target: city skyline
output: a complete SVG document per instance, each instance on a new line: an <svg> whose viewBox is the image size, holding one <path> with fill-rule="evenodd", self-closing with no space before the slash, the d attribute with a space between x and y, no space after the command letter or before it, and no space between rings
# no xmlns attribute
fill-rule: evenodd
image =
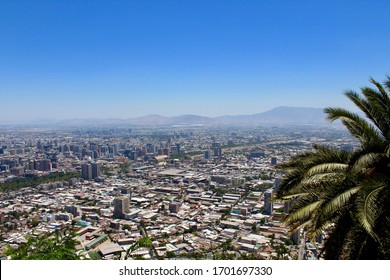
<svg viewBox="0 0 390 280"><path fill-rule="evenodd" d="M243 3L236 1L114 1L3 1L0 5L0 88L2 104L0 117L3 122L40 119L109 118L129 118L155 114L166 116L189 114L213 117L226 115L257 114L279 106L325 107L332 106L352 108L342 93L346 89L358 90L363 85L368 85L370 76L382 83L388 73L390 37L384 26L390 26L390 20L387 14L390 4L385 1L329 1L322 3L311 1L247 1Z"/></svg>

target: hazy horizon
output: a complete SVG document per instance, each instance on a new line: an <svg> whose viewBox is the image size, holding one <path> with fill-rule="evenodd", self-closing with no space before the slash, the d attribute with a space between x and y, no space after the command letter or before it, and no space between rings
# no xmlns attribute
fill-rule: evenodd
<svg viewBox="0 0 390 280"><path fill-rule="evenodd" d="M155 113L151 113L143 115L139 115L130 117L98 117L100 116L92 117L80 117L56 118L49 118L41 117L25 119L19 119L9 120L8 123L24 123L44 121L51 122L71 120L79 119L84 120L94 120L119 119L123 120L140 118L152 116L166 117L168 118L179 117L188 115L191 116L211 118L229 117L246 116L255 115L264 113L272 111L276 109L283 108L290 108L288 109L294 108L317 109L321 110L325 108L306 107L298 106L285 106L281 105L270 109L270 110L252 113L236 114L226 114L218 115L214 116L197 114L196 113L192 114L188 114L186 113L178 115L164 115Z"/></svg>
<svg viewBox="0 0 390 280"><path fill-rule="evenodd" d="M227 115L215 116L205 116L193 114L185 114L172 116L168 116L153 114L128 118L80 118L58 119L47 118L24 120L4 121L0 123L0 126L49 126L53 125L62 127L83 126L130 126L188 126L252 126L263 125L267 126L272 125L280 125L284 126L293 125L335 125L339 126L339 121L331 122L327 119L323 108L303 107L281 106L272 109L254 114Z"/></svg>
<svg viewBox="0 0 390 280"><path fill-rule="evenodd" d="M332 106L355 109L342 93L349 89L359 91L360 87L369 86L370 76L382 83L389 74L390 43L390 18L387 14L390 5L388 1L193 1L6 1L0 2L0 95L1 101L0 120L4 123L8 122L49 119L53 120L107 118L125 119L155 114L168 117L189 114L212 117L227 115L247 115L260 113L282 106L322 108Z"/></svg>

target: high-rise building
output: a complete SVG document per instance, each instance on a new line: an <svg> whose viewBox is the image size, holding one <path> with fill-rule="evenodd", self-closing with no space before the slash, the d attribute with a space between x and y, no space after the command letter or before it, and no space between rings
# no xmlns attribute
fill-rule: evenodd
<svg viewBox="0 0 390 280"><path fill-rule="evenodd" d="M82 173L82 177L84 180L88 180L88 181L92 180L92 168L91 164L83 164L81 165Z"/></svg>
<svg viewBox="0 0 390 280"><path fill-rule="evenodd" d="M264 214L269 215L271 215L273 211L273 202L271 201L272 195L272 191L268 190L264 193Z"/></svg>
<svg viewBox="0 0 390 280"><path fill-rule="evenodd" d="M84 148L82 148L81 153L83 158L88 155L88 149Z"/></svg>
<svg viewBox="0 0 390 280"><path fill-rule="evenodd" d="M91 164L92 170L92 179L94 179L100 176L100 164L98 163L93 163Z"/></svg>
<svg viewBox="0 0 390 280"><path fill-rule="evenodd" d="M210 150L206 150L204 153L204 158L207 160L211 158L211 151Z"/></svg>
<svg viewBox="0 0 390 280"><path fill-rule="evenodd" d="M129 197L125 196L119 196L121 197L116 197L114 200L114 208L113 217L118 219L122 219L124 218L124 214L129 212Z"/></svg>
<svg viewBox="0 0 390 280"><path fill-rule="evenodd" d="M109 146L109 153L113 155L114 156L116 156L118 152L118 146L117 144L113 144Z"/></svg>
<svg viewBox="0 0 390 280"><path fill-rule="evenodd" d="M281 181L282 183L282 178L276 177L274 180L274 188L273 186L274 192L278 192L279 188L280 190Z"/></svg>
<svg viewBox="0 0 390 280"><path fill-rule="evenodd" d="M92 150L92 155L94 159L98 159L100 156L99 151L95 150L93 152Z"/></svg>
<svg viewBox="0 0 390 280"><path fill-rule="evenodd" d="M155 152L155 148L153 144L149 143L146 144L147 153L154 153Z"/></svg>
<svg viewBox="0 0 390 280"><path fill-rule="evenodd" d="M71 145L70 147L71 151L75 153L79 153L80 151L80 146L76 145Z"/></svg>
<svg viewBox="0 0 390 280"><path fill-rule="evenodd" d="M42 150L43 148L43 146L40 140L38 140L37 143L37 148L38 150Z"/></svg>
<svg viewBox="0 0 390 280"><path fill-rule="evenodd" d="M223 156L222 155L222 149L219 147L215 147L217 148L213 148L213 155L219 157Z"/></svg>
<svg viewBox="0 0 390 280"><path fill-rule="evenodd" d="M70 151L70 147L66 144L62 147L62 152L65 153Z"/></svg>
<svg viewBox="0 0 390 280"><path fill-rule="evenodd" d="M277 158L276 157L272 157L271 160L271 165L273 166L277 165Z"/></svg>
<svg viewBox="0 0 390 280"><path fill-rule="evenodd" d="M39 161L38 166L38 170L41 171L51 171L51 161L47 159L43 159Z"/></svg>
<svg viewBox="0 0 390 280"><path fill-rule="evenodd" d="M65 205L65 210L67 213L71 213L74 217L78 217L82 215L82 212L80 206L70 205L66 206Z"/></svg>

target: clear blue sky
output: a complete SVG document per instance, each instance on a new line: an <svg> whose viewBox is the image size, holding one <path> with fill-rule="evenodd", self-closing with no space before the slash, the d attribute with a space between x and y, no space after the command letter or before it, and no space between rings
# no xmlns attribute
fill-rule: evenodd
<svg viewBox="0 0 390 280"><path fill-rule="evenodd" d="M166 1L110 1L88 0L72 1L0 0L0 121L38 119L100 118L115 117L124 118L154 114L169 116L188 114L211 116L259 113L280 106L299 106L316 107L339 106L353 108L341 92L347 89L357 89L368 84L370 75L382 83L390 71L390 1L315 1L266 1L188 0Z"/></svg>

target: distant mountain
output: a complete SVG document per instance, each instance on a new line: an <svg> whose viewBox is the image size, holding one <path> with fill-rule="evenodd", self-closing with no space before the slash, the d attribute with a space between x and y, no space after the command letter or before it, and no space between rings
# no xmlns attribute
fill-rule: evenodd
<svg viewBox="0 0 390 280"><path fill-rule="evenodd" d="M57 122L57 125L64 126L88 126L103 125L122 124L127 124L127 121L122 119L116 118L101 119L95 118L89 118L87 119L74 119L64 120Z"/></svg>
<svg viewBox="0 0 390 280"><path fill-rule="evenodd" d="M159 115L149 115L141 117L127 119L127 123L129 124L138 125L165 125L169 122L170 118L168 117L163 116Z"/></svg>
<svg viewBox="0 0 390 280"><path fill-rule="evenodd" d="M212 118L194 115L183 115L171 117L167 117L158 115L147 115L149 116L128 119L127 122L128 124L139 125L184 125L205 124L209 124L213 122Z"/></svg>
<svg viewBox="0 0 390 280"><path fill-rule="evenodd" d="M211 124L215 122L215 121L213 118L200 116L194 115L180 115L182 116L177 116L170 118L170 124L174 125L193 124L191 125L202 124Z"/></svg>
<svg viewBox="0 0 390 280"><path fill-rule="evenodd" d="M219 122L225 123L246 124L322 124L326 123L326 116L321 108L294 107L281 106L265 112L257 114L250 115L230 116L224 116L216 118Z"/></svg>
<svg viewBox="0 0 390 280"><path fill-rule="evenodd" d="M263 124L274 125L305 124L323 124L327 123L325 115L322 108L293 107L281 106L265 112L256 114L248 115L222 116L213 118L209 117L193 115L183 115L171 117L167 117L159 115L149 115L141 117L125 119L118 119L114 118L108 119L77 119L62 121L57 124L62 125L115 125L151 125L155 126L164 125L237 125L259 125Z"/></svg>
<svg viewBox="0 0 390 280"><path fill-rule="evenodd" d="M326 123L326 116L324 113L322 108L315 108L295 107L291 107L281 106L283 107L278 107L266 112L259 114L254 115L255 119L263 123L284 123L288 124L292 123L301 124L311 124Z"/></svg>

